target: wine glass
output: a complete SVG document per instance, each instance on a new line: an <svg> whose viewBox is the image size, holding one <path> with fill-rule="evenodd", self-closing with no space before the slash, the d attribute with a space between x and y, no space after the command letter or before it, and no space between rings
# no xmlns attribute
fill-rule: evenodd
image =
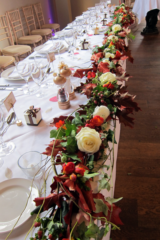
<svg viewBox="0 0 160 240"><path fill-rule="evenodd" d="M50 68L50 58L48 53L43 53L37 52L37 53L34 57L34 69L32 75L33 79L37 84L37 81L39 82L41 81L45 82L46 77L48 72L49 72ZM47 87L48 89L48 85L43 84L45 85L42 86L41 84L41 87ZM41 78L41 80L39 81L40 80L35 80L37 78ZM39 72L38 70L39 68Z"/></svg>
<svg viewBox="0 0 160 240"><path fill-rule="evenodd" d="M5 120L7 117L8 112L7 111L4 105L2 105L4 104L0 105L0 157L8 155L14 150L15 146L16 145L12 142L4 142L3 137L4 131L3 133L5 122L6 124L6 120Z"/></svg>
<svg viewBox="0 0 160 240"><path fill-rule="evenodd" d="M21 61L17 63L16 64L16 68L18 73L21 77L22 78L26 81L26 88L24 90L24 94L26 94L30 95L31 93L31 91L30 91L28 82L31 75L32 68L32 64L29 62Z"/></svg>
<svg viewBox="0 0 160 240"><path fill-rule="evenodd" d="M37 67L37 65L34 65L34 68L31 75L32 75L33 81L38 85L39 89L38 94L37 92L36 97L41 98L47 95L46 94L46 93L42 91L41 84L44 79L45 75L45 73L43 69Z"/></svg>

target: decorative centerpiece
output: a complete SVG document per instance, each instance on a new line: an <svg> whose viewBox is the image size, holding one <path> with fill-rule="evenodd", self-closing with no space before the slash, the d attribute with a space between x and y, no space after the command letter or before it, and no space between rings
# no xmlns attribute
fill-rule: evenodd
<svg viewBox="0 0 160 240"><path fill-rule="evenodd" d="M65 90L69 93L69 100L73 100L75 97L75 93L73 88L72 87L70 78L72 74L72 72L68 67L68 66L63 63L61 63L61 65L59 67L61 76L65 77L66 78L66 82L64 86Z"/></svg>
<svg viewBox="0 0 160 240"><path fill-rule="evenodd" d="M58 76L53 80L55 84L59 86L60 87L58 91L57 97L58 101L58 105L60 109L64 110L69 108L70 106L69 95L67 91L66 91L64 87L61 87L66 83L67 79L60 74L58 74Z"/></svg>
<svg viewBox="0 0 160 240"><path fill-rule="evenodd" d="M84 39L81 43L81 50L88 50L89 44L88 40L87 42L86 39Z"/></svg>
<svg viewBox="0 0 160 240"><path fill-rule="evenodd" d="M107 13L104 13L104 19L108 18L107 17Z"/></svg>
<svg viewBox="0 0 160 240"><path fill-rule="evenodd" d="M30 108L25 111L24 114L25 120L27 125L36 126L38 126L42 119L41 112L41 108L34 108L34 106L30 106Z"/></svg>

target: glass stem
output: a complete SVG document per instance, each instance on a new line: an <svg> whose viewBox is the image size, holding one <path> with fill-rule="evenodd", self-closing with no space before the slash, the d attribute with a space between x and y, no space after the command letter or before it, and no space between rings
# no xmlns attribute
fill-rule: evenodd
<svg viewBox="0 0 160 240"><path fill-rule="evenodd" d="M6 145L3 139L3 134L1 134L0 137L0 144L4 150L6 147Z"/></svg>

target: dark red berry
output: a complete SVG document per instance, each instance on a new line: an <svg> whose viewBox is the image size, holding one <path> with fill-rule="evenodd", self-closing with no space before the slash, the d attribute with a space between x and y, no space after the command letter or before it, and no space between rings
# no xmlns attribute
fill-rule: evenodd
<svg viewBox="0 0 160 240"><path fill-rule="evenodd" d="M34 227L38 227L42 224L39 222L35 222L34 225Z"/></svg>
<svg viewBox="0 0 160 240"><path fill-rule="evenodd" d="M99 96L103 97L105 95L102 94Z"/></svg>
<svg viewBox="0 0 160 240"><path fill-rule="evenodd" d="M38 234L38 238L41 239L43 235L43 231L41 230L40 230L36 233Z"/></svg>
<svg viewBox="0 0 160 240"><path fill-rule="evenodd" d="M54 239L51 233L50 235L49 233L48 237L50 240L54 240Z"/></svg>
<svg viewBox="0 0 160 240"><path fill-rule="evenodd" d="M100 93L98 93L98 96L100 96Z"/></svg>
<svg viewBox="0 0 160 240"><path fill-rule="evenodd" d="M104 103L106 101L102 100L101 99L101 103Z"/></svg>
<svg viewBox="0 0 160 240"><path fill-rule="evenodd" d="M94 103L97 104L97 101L95 99Z"/></svg>

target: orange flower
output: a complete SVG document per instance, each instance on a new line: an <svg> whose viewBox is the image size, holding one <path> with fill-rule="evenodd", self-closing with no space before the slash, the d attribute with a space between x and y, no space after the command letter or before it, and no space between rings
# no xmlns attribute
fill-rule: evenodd
<svg viewBox="0 0 160 240"><path fill-rule="evenodd" d="M115 44L111 41L109 45L109 48Z"/></svg>
<svg viewBox="0 0 160 240"><path fill-rule="evenodd" d="M74 183L75 182L77 178L76 174L72 173L70 176L70 181L71 179Z"/></svg>
<svg viewBox="0 0 160 240"><path fill-rule="evenodd" d="M96 115L91 119L90 123L94 125L95 126L101 126L103 124L104 120L103 118L97 115Z"/></svg>
<svg viewBox="0 0 160 240"><path fill-rule="evenodd" d="M80 176L84 176L85 169L81 167L77 166L76 165L75 171L76 173L82 175Z"/></svg>
<svg viewBox="0 0 160 240"><path fill-rule="evenodd" d="M113 88L114 90L114 85L112 83L109 83L105 84L102 86L112 90Z"/></svg>
<svg viewBox="0 0 160 240"><path fill-rule="evenodd" d="M55 123L55 125L57 128L58 129L61 127L66 130L67 129L65 125L64 124L66 123L64 121L60 120L58 121L60 122ZM65 126L63 126L63 125L64 125Z"/></svg>

